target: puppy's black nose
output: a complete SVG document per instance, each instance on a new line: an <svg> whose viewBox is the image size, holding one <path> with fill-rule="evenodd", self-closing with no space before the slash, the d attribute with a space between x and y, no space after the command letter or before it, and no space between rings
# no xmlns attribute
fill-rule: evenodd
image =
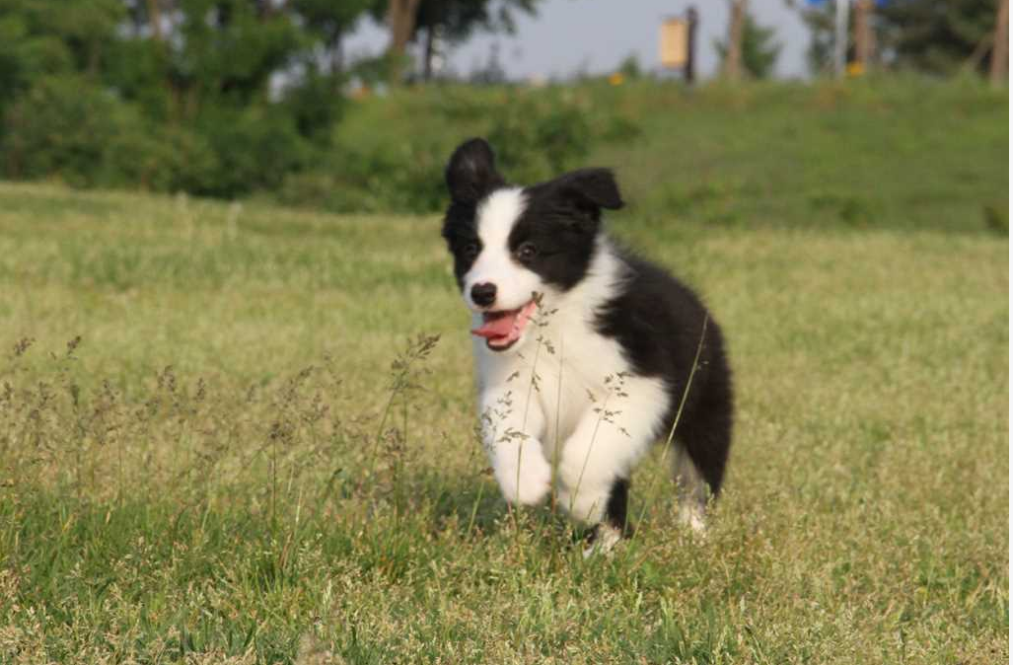
<svg viewBox="0 0 1013 665"><path fill-rule="evenodd" d="M491 283L480 283L473 286L471 292L472 301L477 305L481 307L486 307L492 305L496 298L497 286Z"/></svg>

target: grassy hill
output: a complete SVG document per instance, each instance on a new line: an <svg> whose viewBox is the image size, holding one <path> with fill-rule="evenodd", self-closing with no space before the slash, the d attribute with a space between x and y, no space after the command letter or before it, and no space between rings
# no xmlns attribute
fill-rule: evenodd
<svg viewBox="0 0 1013 665"><path fill-rule="evenodd" d="M978 89L963 102L957 88L925 88L922 114L898 113L897 95L912 109L907 90L761 88L639 97L668 111L650 115L638 140L600 144L587 160L617 166L631 206L608 221L613 232L698 287L724 328L738 384L736 439L725 493L704 540L678 528L664 453L658 449L634 477L632 510L639 532L610 558L582 559L570 524L547 509L507 513L476 440L468 319L455 290L436 215L323 214L248 202L234 204L0 183L0 662L597 663L988 663L1008 660L1008 239L985 227L983 205L1005 210L1005 117L996 125L997 102ZM384 107L368 102L359 112L380 117Z"/></svg>
<svg viewBox="0 0 1013 665"><path fill-rule="evenodd" d="M1007 209L1008 97L973 80L958 82L896 77L866 81L822 82L813 85L766 83L729 87L713 84L692 89L673 83L635 81L616 86L594 81L577 87L497 88L424 87L358 101L335 131L332 165L320 165L338 173L334 178L296 177L281 198L292 204L328 207L337 211L439 209L440 172L448 154L465 136L486 135L499 150L507 177L522 183L545 177L562 168L595 164L615 167L631 202L627 215L658 221L660 226L692 223L713 226L800 228L908 228L974 231L985 228L985 208Z"/></svg>

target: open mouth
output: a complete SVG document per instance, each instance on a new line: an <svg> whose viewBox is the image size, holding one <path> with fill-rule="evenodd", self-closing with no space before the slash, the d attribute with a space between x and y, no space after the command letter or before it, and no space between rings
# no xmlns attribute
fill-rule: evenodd
<svg viewBox="0 0 1013 665"><path fill-rule="evenodd" d="M483 313L483 322L481 326L471 331L472 335L485 338L487 347L496 351L502 351L508 349L519 340L537 306L536 302L532 300L522 307L517 309Z"/></svg>

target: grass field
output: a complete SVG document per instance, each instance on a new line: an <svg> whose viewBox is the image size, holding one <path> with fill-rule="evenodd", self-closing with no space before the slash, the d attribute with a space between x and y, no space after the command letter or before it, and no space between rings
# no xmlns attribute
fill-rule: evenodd
<svg viewBox="0 0 1013 665"><path fill-rule="evenodd" d="M936 203L914 207L925 223L856 229L835 207L810 209L811 226L767 224L742 189L728 195L743 223L673 221L633 211L612 216L612 230L698 287L725 329L738 383L737 433L729 477L706 540L680 529L660 449L636 474L633 485L637 535L610 558L582 559L569 523L545 509L507 513L476 442L467 315L458 301L435 217L333 216L266 207L0 184L0 662L609 663L1003 663L1008 661L1008 239L985 230L980 206L1008 198L1003 179L936 190ZM884 176L873 199L887 203L915 185ZM632 174L631 198L648 196L630 154L615 160ZM806 201L821 189L792 165L800 184L791 201ZM873 173L888 174L891 154L869 155ZM931 165L942 176L971 162L957 159ZM985 173L1006 167L1000 156L973 166ZM763 154L752 167L761 181L772 159ZM978 127L963 139L1006 132Z"/></svg>
<svg viewBox="0 0 1013 665"><path fill-rule="evenodd" d="M569 166L574 168L591 163L618 167L633 215L663 226L696 221L712 227L824 229L828 226L862 229L933 229L966 232L984 227L983 208L1007 209L1008 95L972 80L948 81L893 77L837 83L757 83L747 86L708 85L695 88L646 80L611 86L604 82L539 89L423 86L357 102L335 132L335 160L363 153L362 162L380 162L382 170L373 170L369 188L379 194L378 211L399 210L399 188L416 181L438 191L445 158L466 135L500 136L501 153L518 143L527 146L518 169L531 174L529 163L544 161L545 146L529 134L529 119L501 113L501 108L545 114L569 109L587 117L597 140L587 140L588 154ZM349 197L337 186L326 195L308 198L310 204L334 198L334 212L363 209L339 205ZM308 203L295 195L284 199L295 206ZM603 138L619 129L619 140ZM396 179L382 169L396 171Z"/></svg>

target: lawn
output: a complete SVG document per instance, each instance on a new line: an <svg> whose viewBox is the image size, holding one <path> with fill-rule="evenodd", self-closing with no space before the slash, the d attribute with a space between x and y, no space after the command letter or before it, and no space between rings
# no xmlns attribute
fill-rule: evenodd
<svg viewBox="0 0 1013 665"><path fill-rule="evenodd" d="M0 662L599 663L1003 663L1008 661L1008 238L987 230L981 206L1008 200L1004 179L951 180L968 169L992 174L1006 164L975 140L1006 133L979 125L966 129L966 156L930 164L936 179L888 175L909 156L841 147L843 162L865 153L876 190L827 181L799 166L778 177L759 145L745 143L736 175L669 186L680 207L668 217L636 207L663 186L650 163L663 153L613 156L633 205L609 219L613 232L698 287L725 330L738 387L736 434L729 475L706 539L679 528L663 452L659 449L634 476L632 512L639 530L610 557L582 558L571 525L547 509L507 512L476 441L468 319L457 295L435 216L329 215L262 205L63 189L54 185L0 185ZM783 203L791 220L812 216L813 224L777 223L780 176L796 184ZM914 200L931 185L933 201Z"/></svg>

